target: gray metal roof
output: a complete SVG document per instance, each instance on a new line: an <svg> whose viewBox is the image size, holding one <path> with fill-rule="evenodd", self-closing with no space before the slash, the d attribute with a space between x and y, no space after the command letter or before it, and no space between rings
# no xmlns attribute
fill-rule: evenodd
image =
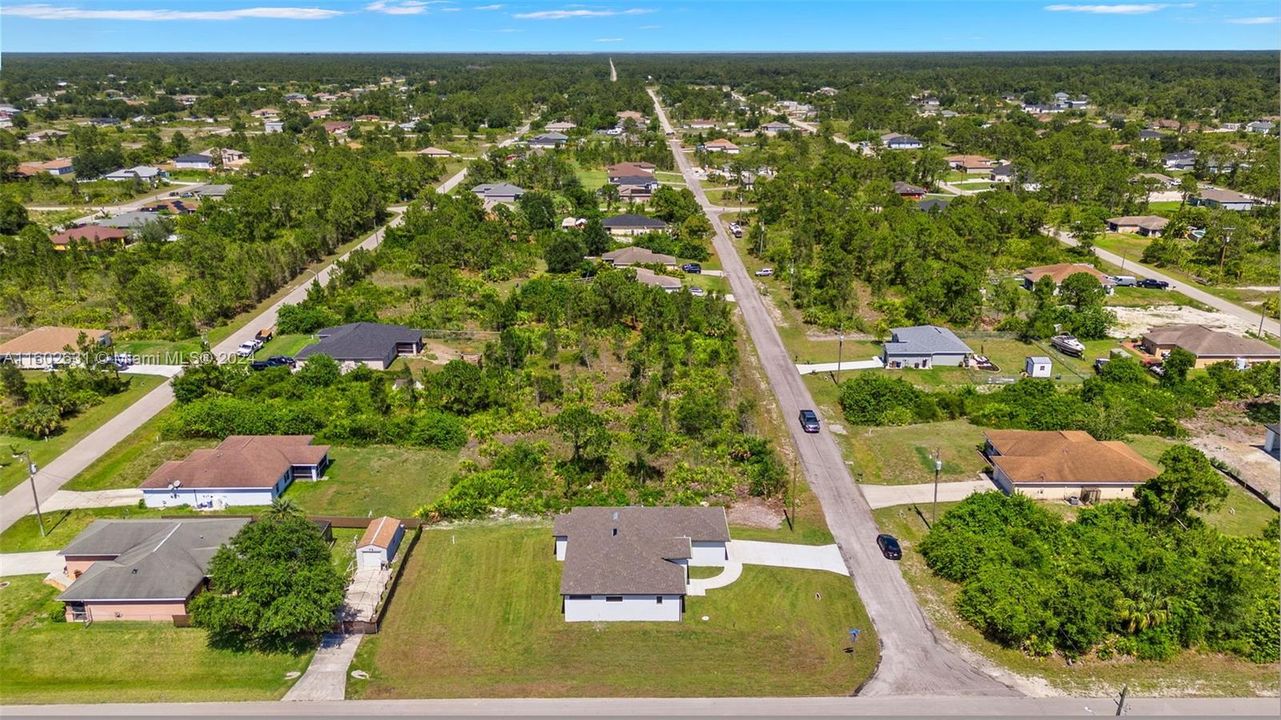
<svg viewBox="0 0 1281 720"><path fill-rule="evenodd" d="M138 211L130 211L108 218L96 221L96 224L101 226L126 229L141 226L160 217L158 213Z"/></svg>
<svg viewBox="0 0 1281 720"><path fill-rule="evenodd" d="M357 322L319 330L316 334L320 339L319 343L305 347L297 353L297 358L306 358L314 355L323 354L339 361L391 360L395 357L397 344L421 343L422 331L403 326L364 322Z"/></svg>
<svg viewBox="0 0 1281 720"><path fill-rule="evenodd" d="M58 597L64 601L122 600L185 600L198 588L206 576L208 564L215 552L250 521L246 518L202 518L178 520L97 520L58 554L70 557L99 556L106 558L95 562Z"/></svg>
<svg viewBox="0 0 1281 720"><path fill-rule="evenodd" d="M691 542L728 542L729 534L723 507L579 507L554 519L553 535L567 540L561 584L561 594L685 594L685 569L672 561L691 557Z"/></svg>
<svg viewBox="0 0 1281 720"><path fill-rule="evenodd" d="M661 220L656 219L636 214L624 214L604 219L602 225L606 228L638 228L665 229L668 225Z"/></svg>
<svg viewBox="0 0 1281 720"><path fill-rule="evenodd" d="M949 329L930 325L892 328L892 339L884 344L884 352L888 356L959 355L972 354L972 350Z"/></svg>
<svg viewBox="0 0 1281 720"><path fill-rule="evenodd" d="M508 183L483 183L472 188L472 192L483 197L489 198L500 197L521 197L525 192L524 188Z"/></svg>

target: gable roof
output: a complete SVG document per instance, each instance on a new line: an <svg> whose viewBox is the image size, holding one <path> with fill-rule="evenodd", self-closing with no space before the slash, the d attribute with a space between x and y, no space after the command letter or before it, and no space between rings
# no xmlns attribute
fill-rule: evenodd
<svg viewBox="0 0 1281 720"><path fill-rule="evenodd" d="M883 344L886 355L906 355L911 356L945 354L973 354L972 350L949 329L930 325L894 328L891 331L891 340Z"/></svg>
<svg viewBox="0 0 1281 720"><path fill-rule="evenodd" d="M103 336L108 335L108 331L104 330L49 326L43 326L27 332L0 345L0 356L15 354L48 353L60 353L66 345L75 348L80 334L84 333L91 341L98 342Z"/></svg>
<svg viewBox="0 0 1281 720"><path fill-rule="evenodd" d="M1217 357L1231 359L1239 357L1248 358L1262 357L1274 360L1281 359L1281 351L1265 342L1252 338L1244 337L1191 324L1176 324L1153 328L1143 335L1143 339L1159 346L1172 346L1181 348L1198 357Z"/></svg>
<svg viewBox="0 0 1281 720"><path fill-rule="evenodd" d="M674 256L656 253L648 249L635 246L629 246L624 248L607 252L602 255L602 259L618 267L640 264L651 264L674 265L676 260Z"/></svg>
<svg viewBox="0 0 1281 720"><path fill-rule="evenodd" d="M131 233L126 229L106 227L99 225L86 225L67 229L50 237L51 244L58 246L65 246L74 241L81 241L96 245L106 241L127 239Z"/></svg>
<svg viewBox="0 0 1281 720"><path fill-rule="evenodd" d="M1208 200L1219 203L1253 203L1256 201L1252 197L1235 191L1218 188L1207 188L1202 190L1195 196L1200 200Z"/></svg>
<svg viewBox="0 0 1281 720"><path fill-rule="evenodd" d="M708 148L712 147L730 149L730 148L737 149L737 145L726 139L719 138L714 140L709 141L704 144L704 147Z"/></svg>
<svg viewBox="0 0 1281 720"><path fill-rule="evenodd" d="M373 547L388 549L402 525L400 520L388 516L384 516L374 520L369 524L356 547L358 548Z"/></svg>
<svg viewBox="0 0 1281 720"><path fill-rule="evenodd" d="M999 455L990 455L989 460L1015 484L1055 484L1100 483L1137 485L1158 475L1160 470L1123 443L1116 441L1098 441L1084 431L1048 431L990 430L985 433L986 438Z"/></svg>
<svg viewBox="0 0 1281 720"><path fill-rule="evenodd" d="M681 280L675 277L660 274L643 267L639 267L635 269L637 282L647 285L657 287L665 290L677 290L683 286Z"/></svg>
<svg viewBox="0 0 1281 720"><path fill-rule="evenodd" d="M670 561L691 558L692 542L728 542L729 534L723 507L578 507L554 518L553 535L567 540L560 592L564 594L685 594L686 583L684 567Z"/></svg>
<svg viewBox="0 0 1281 720"><path fill-rule="evenodd" d="M63 601L126 600L185 600L203 583L209 562L218 549L250 522L248 518L213 518L172 520L96 520L58 554L64 556L104 556L112 559L97 560L57 598Z"/></svg>
<svg viewBox="0 0 1281 720"><path fill-rule="evenodd" d="M1046 276L1050 277L1056 285L1060 284L1069 276L1079 273L1085 273L1094 277L1103 284L1107 285L1113 283L1110 277L1099 271L1091 265L1083 263L1060 263L1050 265L1029 267L1024 272L1024 278L1033 283Z"/></svg>
<svg viewBox="0 0 1281 720"><path fill-rule="evenodd" d="M174 158L174 163L205 163L210 164L214 161L212 155L198 154L187 154L185 155L180 155Z"/></svg>
<svg viewBox="0 0 1281 720"><path fill-rule="evenodd" d="M606 229L613 228L645 228L659 230L667 228L667 224L664 221L636 214L623 214L604 219L602 223Z"/></svg>
<svg viewBox="0 0 1281 720"><path fill-rule="evenodd" d="M623 162L610 165L606 169L607 176L611 178L618 177L646 177L652 181L655 167L654 165L646 162Z"/></svg>
<svg viewBox="0 0 1281 720"><path fill-rule="evenodd" d="M304 348L296 354L298 358L306 358L314 355L323 354L339 361L385 360L394 355L398 344L416 344L422 342L422 332L405 326L365 322L357 322L319 330L316 334L320 339L319 343Z"/></svg>
<svg viewBox="0 0 1281 720"><path fill-rule="evenodd" d="M894 181L893 186L894 192L900 195L925 195L928 191L924 188L901 181Z"/></svg>
<svg viewBox="0 0 1281 720"><path fill-rule="evenodd" d="M227 438L215 448L196 449L184 460L173 460L163 463L139 487L145 489L168 489L173 482L179 482L182 489L271 488L293 465L319 465L328 453L329 445L311 445L312 435L234 435Z"/></svg>
<svg viewBox="0 0 1281 720"><path fill-rule="evenodd" d="M1120 226L1129 226L1131 225L1150 230L1162 230L1170 221L1164 217L1149 215L1142 215L1140 216L1121 216L1107 219L1108 223Z"/></svg>
<svg viewBox="0 0 1281 720"><path fill-rule="evenodd" d="M524 188L508 183L501 182L499 183L488 183L480 184L472 188L472 192L482 197L488 198L499 197L521 197L525 192Z"/></svg>
<svg viewBox="0 0 1281 720"><path fill-rule="evenodd" d="M143 211L130 211L99 220L98 224L104 227L117 228L136 228L156 219L158 217L156 213Z"/></svg>

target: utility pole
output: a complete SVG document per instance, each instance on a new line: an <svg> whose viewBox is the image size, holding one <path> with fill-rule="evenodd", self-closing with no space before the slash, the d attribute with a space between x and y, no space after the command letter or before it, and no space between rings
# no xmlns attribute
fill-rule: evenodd
<svg viewBox="0 0 1281 720"><path fill-rule="evenodd" d="M943 464L940 458L940 451L936 448L935 452L934 467L934 485L933 504L931 518L931 526L937 521L937 515L938 491L940 474Z"/></svg>
<svg viewBox="0 0 1281 720"><path fill-rule="evenodd" d="M843 322L841 327L838 331L838 361L836 371L836 384L839 385L840 381L841 366L843 354L843 339L844 341Z"/></svg>
<svg viewBox="0 0 1281 720"><path fill-rule="evenodd" d="M1223 227L1224 239L1221 248L1220 260L1218 272L1218 279L1221 284L1224 279L1223 275L1226 250L1231 238L1231 234L1236 229L1233 227Z"/></svg>
<svg viewBox="0 0 1281 720"><path fill-rule="evenodd" d="M47 536L39 504L39 500L34 481L34 477L38 470L36 465L31 461L28 449L19 452L13 447L12 458L23 458L27 468L28 476L41 535L41 537Z"/></svg>
<svg viewBox="0 0 1281 720"><path fill-rule="evenodd" d="M790 531L794 532L794 524L796 512L796 481L797 475L796 460L793 459L791 474L790 504L791 508L787 516Z"/></svg>
<svg viewBox="0 0 1281 720"><path fill-rule="evenodd" d="M1128 696L1128 685L1122 688L1119 698L1116 702L1117 708L1115 715L1120 716L1126 714L1126 704Z"/></svg>

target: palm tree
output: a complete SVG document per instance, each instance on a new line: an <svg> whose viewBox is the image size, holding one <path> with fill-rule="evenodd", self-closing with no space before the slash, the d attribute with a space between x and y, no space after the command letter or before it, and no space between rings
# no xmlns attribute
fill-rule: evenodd
<svg viewBox="0 0 1281 720"><path fill-rule="evenodd" d="M284 498L278 497L272 502L268 515L275 517L285 517L295 515L300 515L302 511L293 501Z"/></svg>
<svg viewBox="0 0 1281 720"><path fill-rule="evenodd" d="M1124 596L1117 601L1118 618L1127 632L1134 634L1150 628L1155 628L1169 621L1171 612L1169 598L1147 589L1138 593L1136 597Z"/></svg>

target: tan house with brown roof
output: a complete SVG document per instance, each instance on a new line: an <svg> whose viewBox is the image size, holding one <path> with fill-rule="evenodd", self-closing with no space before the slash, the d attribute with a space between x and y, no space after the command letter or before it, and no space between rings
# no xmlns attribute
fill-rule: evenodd
<svg viewBox="0 0 1281 720"><path fill-rule="evenodd" d="M727 154L738 154L740 151L740 147L726 139L716 139L707 142L702 146L706 152L723 152Z"/></svg>
<svg viewBox="0 0 1281 720"><path fill-rule="evenodd" d="M1247 363L1281 361L1281 351L1263 341L1191 324L1174 324L1151 329L1140 338L1140 346L1151 355L1162 356L1178 346L1197 357L1195 367L1202 368L1217 362L1242 360Z"/></svg>
<svg viewBox="0 0 1281 720"><path fill-rule="evenodd" d="M950 168L972 174L988 174L995 165L995 160L979 155L963 155L951 155L944 158L948 163Z"/></svg>
<svg viewBox="0 0 1281 720"><path fill-rule="evenodd" d="M104 348L110 346L112 341L110 332L105 330L44 326L27 332L0 345L0 361L15 363L19 368L36 369L45 368L52 365L68 363L75 359L75 352L67 353L66 348L76 349L82 333L95 346Z"/></svg>
<svg viewBox="0 0 1281 720"><path fill-rule="evenodd" d="M1098 441L1084 431L1050 431L990 430L985 433L984 455L991 464L993 481L1007 495L1017 492L1037 499L1059 499L1091 495L1096 499L1132 498L1134 488L1159 474L1160 470L1120 441Z"/></svg>
<svg viewBox="0 0 1281 720"><path fill-rule="evenodd" d="M1109 232L1138 234L1147 237L1159 237L1169 222L1167 218L1151 215L1141 216L1122 216L1106 219Z"/></svg>
<svg viewBox="0 0 1281 720"><path fill-rule="evenodd" d="M219 509L232 506L271 505L295 479L317 480L329 463L328 446L311 444L313 435L284 436L280 435L248 436L229 436L215 448L194 450L185 460L165 462L141 484L145 506L159 508L185 505L205 509Z"/></svg>
<svg viewBox="0 0 1281 720"><path fill-rule="evenodd" d="M1057 292L1057 287L1067 278L1074 274L1085 273L1098 280L1109 293L1114 288L1115 283L1111 277L1099 271L1091 265L1083 263L1059 263L1051 265L1028 267L1023 274L1024 286L1030 290L1042 277L1050 277L1053 281Z"/></svg>

